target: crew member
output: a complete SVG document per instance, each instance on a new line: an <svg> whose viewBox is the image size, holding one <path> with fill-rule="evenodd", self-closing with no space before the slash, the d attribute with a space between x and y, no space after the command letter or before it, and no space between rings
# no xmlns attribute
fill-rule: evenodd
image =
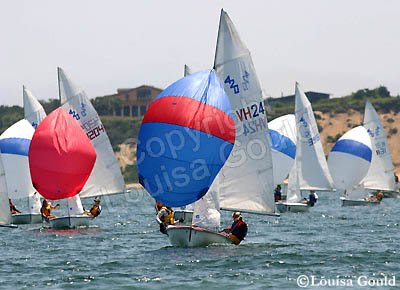
<svg viewBox="0 0 400 290"><path fill-rule="evenodd" d="M229 234L229 238L233 241L234 244L239 245L242 240L246 237L248 229L246 222L245 223L243 219L240 212L235 212L231 215L234 221L232 224L232 226L224 230L225 232Z"/></svg>

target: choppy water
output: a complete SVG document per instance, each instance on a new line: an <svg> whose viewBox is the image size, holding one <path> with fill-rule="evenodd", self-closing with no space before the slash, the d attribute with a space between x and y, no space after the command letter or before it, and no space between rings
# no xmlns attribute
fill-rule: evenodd
<svg viewBox="0 0 400 290"><path fill-rule="evenodd" d="M336 276L352 280L353 288L371 289L357 285L357 278L363 275L371 279L397 275L397 290L400 284L400 259L399 255L400 229L400 199L385 199L379 207L341 207L337 194L320 194L320 202L307 214L285 214L278 218L244 214L250 228L247 239L241 246L214 246L205 248L183 249L171 247L165 236L159 233L154 218L153 204L149 198L141 194L117 195L103 199L103 212L90 229L58 231L40 228L40 225L22 226L17 229L0 228L0 289L32 289L36 288L55 289L172 289L176 287L183 289L267 289L298 289L296 280L299 275L313 275L316 285L309 288L324 289L347 289L337 283ZM224 224L230 224L229 213L224 213ZM389 286L384 289L395 288Z"/></svg>

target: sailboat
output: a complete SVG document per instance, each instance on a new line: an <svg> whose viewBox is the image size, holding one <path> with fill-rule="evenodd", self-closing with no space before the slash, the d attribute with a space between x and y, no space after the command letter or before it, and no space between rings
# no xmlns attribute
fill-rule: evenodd
<svg viewBox="0 0 400 290"><path fill-rule="evenodd" d="M299 84L296 82L295 93L295 115L297 128L296 149L295 162L289 174L287 197L286 201L277 202L277 207L280 212L301 212L308 211L309 205L303 202L301 194L301 190L326 191L333 190L333 182L329 172L328 166L325 157L317 125L312 108L311 104L304 93L301 89Z"/></svg>
<svg viewBox="0 0 400 290"><path fill-rule="evenodd" d="M172 245L188 246L203 245L215 240L210 238L208 230L201 230L197 228L198 220L202 221L209 227L219 223L217 211L214 209L219 207L224 210L239 211L257 214L280 216L275 210L273 194L274 175L272 163L271 147L267 120L262 95L261 87L248 49L242 41L233 23L225 11L221 10L214 67L220 80L223 84L230 101L236 129L235 143L231 154L213 183L212 188L201 201L196 202L191 227L168 227L167 231ZM212 215L206 210L199 210L197 204L203 204L203 208L211 210L215 219L207 218ZM221 239L218 243L223 243L224 237L214 236L216 240ZM218 196L218 203L209 194Z"/></svg>
<svg viewBox="0 0 400 290"><path fill-rule="evenodd" d="M274 185L282 184L287 177L294 163L296 151L296 123L294 114L286 114L288 115L281 116L269 122L268 124L272 150L273 169L274 175Z"/></svg>
<svg viewBox="0 0 400 290"><path fill-rule="evenodd" d="M61 68L58 68L59 93L61 107L77 121L85 131L87 136L95 148L97 155L96 163L92 173L88 181L83 189L79 194L68 200L68 209L71 215L83 214L83 208L81 198L97 197L112 194L126 192L125 183L109 139L104 127L96 111L85 92L70 79Z"/></svg>
<svg viewBox="0 0 400 290"><path fill-rule="evenodd" d="M373 192L382 191L385 196L385 192L389 194L396 191L394 173L394 168L388 144L386 135L378 114L370 102L367 100L365 108L363 125L367 131L371 141L372 155L370 167L366 175L357 186L346 192L346 196L342 198L342 206L355 205L362 205L379 204L379 201L371 201L367 199Z"/></svg>
<svg viewBox="0 0 400 290"><path fill-rule="evenodd" d="M56 200L69 198L68 203L78 195L86 183L93 169L96 159L96 152L93 146L83 130L73 117L68 114L62 109L58 108L47 116L38 126L33 136L30 147L29 154L29 167L33 184L36 189L45 199ZM90 216L79 214L75 215L70 210L68 216L64 217L52 218L49 221L51 227L55 229L64 228L75 228L81 226L89 226Z"/></svg>
<svg viewBox="0 0 400 290"><path fill-rule="evenodd" d="M96 111L85 92L70 79L61 68L58 68L59 91L61 106L66 112L74 117L85 131L91 142L96 149L97 157L93 171L87 183L79 195L81 198L85 198L125 192L125 183L119 165L112 148L111 144L104 127Z"/></svg>
<svg viewBox="0 0 400 290"><path fill-rule="evenodd" d="M8 128L8 129L1 134L0 139L0 144L1 156L4 168L7 185L8 196L13 200L17 199L26 200L28 212L18 213L12 215L12 223L17 224L24 224L41 223L42 221L40 210L40 197L32 185L28 162L28 155L30 143L34 132L34 129L28 121L24 119L22 119Z"/></svg>
<svg viewBox="0 0 400 290"><path fill-rule="evenodd" d="M193 203L202 198L209 190L215 178L230 154L235 138L235 128L233 119L228 115L231 109L228 98L214 70L207 70L191 74L177 81L162 91L150 105L143 119L139 134L137 152L139 180L150 195L158 201L168 206L179 207ZM205 239L209 243L218 242L231 243L230 239L226 236L214 231L190 225L186 226L177 224L167 228L168 235L173 245L190 246L203 245ZM185 233L194 233L188 236Z"/></svg>
<svg viewBox="0 0 400 290"><path fill-rule="evenodd" d="M351 195L346 197L351 199L353 201L344 201L343 204L354 204L358 203L363 204L369 202L364 198L366 193L362 192L362 197L357 195L361 192L353 191L353 187L357 186L366 175L367 174L371 164L372 154L372 147L371 140L367 131L363 126L358 126L345 133L335 144L332 148L328 158L328 164L336 189L343 193L351 192Z"/></svg>

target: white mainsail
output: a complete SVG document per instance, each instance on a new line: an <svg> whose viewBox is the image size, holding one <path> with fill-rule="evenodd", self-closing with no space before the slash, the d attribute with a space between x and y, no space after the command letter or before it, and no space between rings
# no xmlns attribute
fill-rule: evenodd
<svg viewBox="0 0 400 290"><path fill-rule="evenodd" d="M363 125L366 129L371 137L372 149L372 156L371 165L366 176L362 181L362 183L365 188L382 190L394 191L395 187L394 168L390 151L386 135L378 114L370 102L366 102Z"/></svg>
<svg viewBox="0 0 400 290"><path fill-rule="evenodd" d="M7 186L5 173L2 161L0 156L0 223L1 225L10 224L11 222L11 216L9 202L7 191Z"/></svg>
<svg viewBox="0 0 400 290"><path fill-rule="evenodd" d="M24 85L23 88L23 99L24 115L25 119L29 121L32 126L36 129L39 124L46 116L46 114L42 106L38 101L30 90L28 90Z"/></svg>
<svg viewBox="0 0 400 290"><path fill-rule="evenodd" d="M58 67L59 86L60 90L61 106L79 122L94 146L96 150L97 156L96 162L94 168L90 177L80 194L82 198L114 193L120 193L125 191L125 184L120 169L104 127L98 115L86 94L82 89L77 86L67 77L62 69Z"/></svg>
<svg viewBox="0 0 400 290"><path fill-rule="evenodd" d="M46 114L43 107L37 99L30 90L23 86L23 98L24 116L27 121L32 125L32 127L36 129L41 122L46 116ZM40 213L41 204L40 197L39 193L33 192L35 193L29 195L28 197L29 213ZM29 180L31 180L30 173L29 171Z"/></svg>
<svg viewBox="0 0 400 290"><path fill-rule="evenodd" d="M266 214L275 212L275 205L273 195L273 175L272 160L266 114L262 97L262 92L249 51L240 38L231 20L225 11L221 10L220 20L214 66L229 98L233 112L236 128L236 137L234 147L230 156L219 174L220 186L220 203L222 209L262 213Z"/></svg>
<svg viewBox="0 0 400 290"><path fill-rule="evenodd" d="M333 190L333 182L328 167L320 138L320 136L317 125L311 105L311 104L304 93L301 89L298 83L296 83L295 94L295 113L297 129L296 153L294 166L296 171L298 183L301 190Z"/></svg>

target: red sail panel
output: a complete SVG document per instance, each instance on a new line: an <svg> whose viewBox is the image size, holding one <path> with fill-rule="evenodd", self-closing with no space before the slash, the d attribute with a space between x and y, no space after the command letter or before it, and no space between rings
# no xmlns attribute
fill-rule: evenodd
<svg viewBox="0 0 400 290"><path fill-rule="evenodd" d="M89 177L96 161L96 152L92 144L79 124L72 116L67 114L61 107L47 116L40 124L35 131L29 149L29 163L32 182L37 191L47 199L59 199L71 197L79 193L82 189Z"/></svg>

